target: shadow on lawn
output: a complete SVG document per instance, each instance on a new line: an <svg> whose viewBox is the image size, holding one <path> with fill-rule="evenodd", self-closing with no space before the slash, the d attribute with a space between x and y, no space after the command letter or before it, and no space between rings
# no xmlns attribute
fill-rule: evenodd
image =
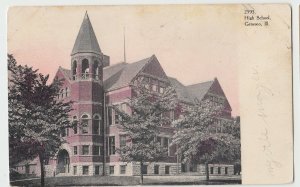
<svg viewBox="0 0 300 187"><path fill-rule="evenodd" d="M90 177L84 176L71 176L69 177L55 177L45 179L45 184L47 187L64 186L132 186L139 185L139 177L125 176L88 176ZM144 185L212 185L241 184L241 180L237 179L213 179L207 182L203 180L191 181L187 180L183 181L170 181L155 179L145 179ZM15 186L36 187L40 186L40 179L31 179L29 180L23 180L11 182L11 186Z"/></svg>

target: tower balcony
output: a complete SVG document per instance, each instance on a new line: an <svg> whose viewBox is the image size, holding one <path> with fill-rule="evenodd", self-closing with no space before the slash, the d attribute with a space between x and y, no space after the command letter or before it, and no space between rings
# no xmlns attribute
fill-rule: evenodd
<svg viewBox="0 0 300 187"><path fill-rule="evenodd" d="M93 80L98 81L100 80L100 76L98 75L97 75L90 73L84 73L80 74L80 76L76 75L74 75L72 76L72 80Z"/></svg>

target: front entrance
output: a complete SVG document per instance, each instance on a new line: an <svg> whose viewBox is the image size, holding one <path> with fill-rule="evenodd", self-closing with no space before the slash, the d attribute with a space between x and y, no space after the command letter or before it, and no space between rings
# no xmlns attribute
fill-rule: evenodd
<svg viewBox="0 0 300 187"><path fill-rule="evenodd" d="M62 173L69 173L70 171L70 160L68 152L65 150L61 150L58 152L57 159L57 172L56 172L57 174Z"/></svg>

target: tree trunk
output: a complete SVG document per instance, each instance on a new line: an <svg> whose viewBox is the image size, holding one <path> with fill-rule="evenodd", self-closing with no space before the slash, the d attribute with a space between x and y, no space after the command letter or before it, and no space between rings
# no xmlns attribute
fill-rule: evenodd
<svg viewBox="0 0 300 187"><path fill-rule="evenodd" d="M209 169L208 162L205 163L206 177L206 181L209 181Z"/></svg>
<svg viewBox="0 0 300 187"><path fill-rule="evenodd" d="M40 167L41 176L40 180L41 184L41 187L44 187L45 186L44 181L44 166L43 157L41 153L39 153Z"/></svg>
<svg viewBox="0 0 300 187"><path fill-rule="evenodd" d="M140 162L140 183L143 184L143 162Z"/></svg>

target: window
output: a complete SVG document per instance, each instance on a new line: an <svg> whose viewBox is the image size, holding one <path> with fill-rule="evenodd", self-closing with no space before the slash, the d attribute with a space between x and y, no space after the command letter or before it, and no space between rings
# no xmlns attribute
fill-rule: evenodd
<svg viewBox="0 0 300 187"><path fill-rule="evenodd" d="M72 66L72 75L73 75L72 79L75 80L76 79L77 69L77 61L73 61Z"/></svg>
<svg viewBox="0 0 300 187"><path fill-rule="evenodd" d="M157 92L158 92L158 82L159 81L155 80L152 79L151 83L152 81L152 91Z"/></svg>
<svg viewBox="0 0 300 187"><path fill-rule="evenodd" d="M147 174L148 165L142 165L142 172L143 174Z"/></svg>
<svg viewBox="0 0 300 187"><path fill-rule="evenodd" d="M95 166L95 175L99 175L100 173L100 166Z"/></svg>
<svg viewBox="0 0 300 187"><path fill-rule="evenodd" d="M125 174L126 172L126 165L121 165L120 168L120 174Z"/></svg>
<svg viewBox="0 0 300 187"><path fill-rule="evenodd" d="M114 174L114 166L109 166L109 174L112 175Z"/></svg>
<svg viewBox="0 0 300 187"><path fill-rule="evenodd" d="M159 174L159 165L155 165L154 168L154 174Z"/></svg>
<svg viewBox="0 0 300 187"><path fill-rule="evenodd" d="M109 153L110 155L114 155L115 153L115 137L113 136L111 137L109 137Z"/></svg>
<svg viewBox="0 0 300 187"><path fill-rule="evenodd" d="M83 115L82 118L82 134L87 134L88 132L88 115Z"/></svg>
<svg viewBox="0 0 300 187"><path fill-rule="evenodd" d="M221 167L218 167L218 174L221 174Z"/></svg>
<svg viewBox="0 0 300 187"><path fill-rule="evenodd" d="M212 167L210 167L210 174L214 174L213 173L214 168Z"/></svg>
<svg viewBox="0 0 300 187"><path fill-rule="evenodd" d="M78 153L77 146L74 146L73 149L74 155L77 155Z"/></svg>
<svg viewBox="0 0 300 187"><path fill-rule="evenodd" d="M157 142L161 143L159 144L162 145L161 142L162 142L162 138L158 136L157 138Z"/></svg>
<svg viewBox="0 0 300 187"><path fill-rule="evenodd" d="M93 155L99 155L100 153L100 146L93 146Z"/></svg>
<svg viewBox="0 0 300 187"><path fill-rule="evenodd" d="M66 135L66 129L62 129L61 132L61 137L65 137Z"/></svg>
<svg viewBox="0 0 300 187"><path fill-rule="evenodd" d="M126 136L124 135L120 135L120 148L127 146L126 145Z"/></svg>
<svg viewBox="0 0 300 187"><path fill-rule="evenodd" d="M89 166L83 166L82 169L82 174L84 175L88 175L89 171Z"/></svg>
<svg viewBox="0 0 300 187"><path fill-rule="evenodd" d="M121 110L125 113L127 113L127 104L126 103L122 103L121 106Z"/></svg>
<svg viewBox="0 0 300 187"><path fill-rule="evenodd" d="M109 125L112 125L112 109L110 108L108 108L108 119Z"/></svg>
<svg viewBox="0 0 300 187"><path fill-rule="evenodd" d="M83 59L85 60L82 60L82 79L88 79L89 77L89 61L87 59Z"/></svg>
<svg viewBox="0 0 300 187"><path fill-rule="evenodd" d="M154 84L152 86L152 91L157 92L158 90L158 86Z"/></svg>
<svg viewBox="0 0 300 187"><path fill-rule="evenodd" d="M168 156L169 154L169 139L164 137L163 140L163 146L167 151Z"/></svg>
<svg viewBox="0 0 300 187"><path fill-rule="evenodd" d="M165 166L165 174L170 174L170 166Z"/></svg>
<svg viewBox="0 0 300 187"><path fill-rule="evenodd" d="M73 124L74 122L73 130L74 134L77 134L78 133L77 130L78 127L77 126L78 121L77 120L77 116L73 116Z"/></svg>
<svg viewBox="0 0 300 187"><path fill-rule="evenodd" d="M77 175L77 166L73 166L73 175Z"/></svg>
<svg viewBox="0 0 300 187"><path fill-rule="evenodd" d="M100 117L97 115L95 115L93 121L93 134L100 134Z"/></svg>
<svg viewBox="0 0 300 187"><path fill-rule="evenodd" d="M170 110L170 118L171 122L175 120L174 113L173 109L171 112Z"/></svg>
<svg viewBox="0 0 300 187"><path fill-rule="evenodd" d="M82 148L82 155L89 155L89 146L87 145L83 145Z"/></svg>
<svg viewBox="0 0 300 187"><path fill-rule="evenodd" d="M99 150L100 148L100 155L104 155L104 151L103 146L100 146Z"/></svg>
<svg viewBox="0 0 300 187"><path fill-rule="evenodd" d="M160 94L164 93L164 87L159 87L159 93L162 93Z"/></svg>
<svg viewBox="0 0 300 187"><path fill-rule="evenodd" d="M60 93L61 94L61 98L65 97L64 96L64 89L62 89Z"/></svg>
<svg viewBox="0 0 300 187"><path fill-rule="evenodd" d="M49 158L45 158L44 163L45 165L49 165Z"/></svg>
<svg viewBox="0 0 300 187"><path fill-rule="evenodd" d="M225 174L228 174L228 167L225 167Z"/></svg>
<svg viewBox="0 0 300 187"><path fill-rule="evenodd" d="M117 112L115 110L115 124L119 124L119 116Z"/></svg>

